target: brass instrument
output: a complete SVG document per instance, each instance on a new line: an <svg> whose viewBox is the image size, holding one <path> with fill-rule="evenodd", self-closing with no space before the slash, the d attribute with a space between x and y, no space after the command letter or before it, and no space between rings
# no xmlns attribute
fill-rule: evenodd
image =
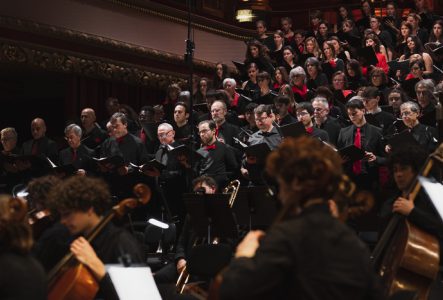
<svg viewBox="0 0 443 300"><path fill-rule="evenodd" d="M230 197L228 203L230 208L232 208L235 202L239 188L240 188L240 181L238 180L233 180L224 188L223 193L224 194L230 194ZM182 294L188 281L189 281L190 275L188 271L187 270L187 265L185 265L180 273L176 283L176 289L179 294ZM216 237L212 240L211 244L218 244L220 239ZM196 239L193 246L197 246L197 241Z"/></svg>
<svg viewBox="0 0 443 300"><path fill-rule="evenodd" d="M235 200L237 196L238 191L240 187L240 181L238 180L232 180L228 185L223 191L223 194L231 194L230 198L229 199L229 207L232 208L235 202Z"/></svg>

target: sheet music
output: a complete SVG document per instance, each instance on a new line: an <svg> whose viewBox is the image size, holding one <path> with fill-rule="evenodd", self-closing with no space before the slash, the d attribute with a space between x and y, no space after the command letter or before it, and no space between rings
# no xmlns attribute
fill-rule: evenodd
<svg viewBox="0 0 443 300"><path fill-rule="evenodd" d="M161 300L160 294L154 281L152 273L149 267L125 267L118 265L106 265L107 272L108 272L118 295L121 300Z"/></svg>
<svg viewBox="0 0 443 300"><path fill-rule="evenodd" d="M419 177L419 181L425 191L442 219L443 221L443 200L441 196L443 195L443 185L440 183L432 181L430 179L420 176Z"/></svg>

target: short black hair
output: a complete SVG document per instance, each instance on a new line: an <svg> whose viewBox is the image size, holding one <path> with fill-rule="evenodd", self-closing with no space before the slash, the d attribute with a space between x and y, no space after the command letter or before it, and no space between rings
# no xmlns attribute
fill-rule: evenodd
<svg viewBox="0 0 443 300"><path fill-rule="evenodd" d="M285 95L280 95L275 98L274 99L274 103L277 104L283 104L288 105L290 104L290 100L289 96Z"/></svg>
<svg viewBox="0 0 443 300"><path fill-rule="evenodd" d="M360 98L354 97L353 96L346 104L346 109L365 109L364 103L363 102Z"/></svg>
<svg viewBox="0 0 443 300"><path fill-rule="evenodd" d="M195 178L192 182L192 186L193 188L197 185L200 184L205 184L217 190L218 187L216 181L211 177L206 175L202 175L202 176Z"/></svg>
<svg viewBox="0 0 443 300"><path fill-rule="evenodd" d="M259 107L258 106L258 104L253 102L248 104L247 104L245 108L245 112L250 113L254 113L255 108Z"/></svg>
<svg viewBox="0 0 443 300"><path fill-rule="evenodd" d="M415 145L408 145L395 150L390 154L388 161L391 170L396 164L404 166L409 166L413 169L415 173L418 173L420 169L423 165L426 160L427 156L426 151L422 147Z"/></svg>
<svg viewBox="0 0 443 300"><path fill-rule="evenodd" d="M314 110L313 105L309 102L303 102L299 103L297 107L297 111L300 110L307 110L308 114L312 116L314 114Z"/></svg>
<svg viewBox="0 0 443 300"><path fill-rule="evenodd" d="M177 106L181 106L184 107L185 111L185 115L187 113L189 113L189 107L185 102L179 101L181 102L177 102L174 107L174 111Z"/></svg>

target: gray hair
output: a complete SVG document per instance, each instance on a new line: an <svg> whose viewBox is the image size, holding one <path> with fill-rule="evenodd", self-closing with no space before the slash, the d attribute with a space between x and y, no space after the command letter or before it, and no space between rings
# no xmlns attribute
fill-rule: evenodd
<svg viewBox="0 0 443 300"><path fill-rule="evenodd" d="M72 131L74 134L81 137L82 135L82 131L81 127L76 124L69 124L65 129L64 131L65 135Z"/></svg>
<svg viewBox="0 0 443 300"><path fill-rule="evenodd" d="M163 128L167 130L173 130L173 126L171 124L167 123L161 123L158 127L158 129Z"/></svg>
<svg viewBox="0 0 443 300"><path fill-rule="evenodd" d="M110 119L110 122L113 123L119 119L120 119L121 123L125 125L129 124L128 123L128 119L126 115L127 114L125 114L121 112L117 112L113 114Z"/></svg>
<svg viewBox="0 0 443 300"><path fill-rule="evenodd" d="M413 112L420 113L420 109L419 105L415 102L411 101L409 101L402 103L400 106L400 110L404 108L411 108L409 109Z"/></svg>
<svg viewBox="0 0 443 300"><path fill-rule="evenodd" d="M236 82L235 79L231 78L225 78L223 81L223 86L224 88L226 84L229 83L234 86L236 86Z"/></svg>
<svg viewBox="0 0 443 300"><path fill-rule="evenodd" d="M431 103L436 104L436 100L437 101L435 94L434 96L435 89L435 85L432 79L423 79L416 83L415 88L415 92L417 92L417 88L420 86L424 87L425 89L425 95L427 96Z"/></svg>
<svg viewBox="0 0 443 300"><path fill-rule="evenodd" d="M291 79L297 75L302 75L306 77L306 73L304 69L300 66L298 66L294 68L290 71L289 75Z"/></svg>
<svg viewBox="0 0 443 300"><path fill-rule="evenodd" d="M315 100L316 101L323 105L324 107L329 109L329 105L328 100L324 97L318 96L314 98L311 101L312 105L313 104Z"/></svg>

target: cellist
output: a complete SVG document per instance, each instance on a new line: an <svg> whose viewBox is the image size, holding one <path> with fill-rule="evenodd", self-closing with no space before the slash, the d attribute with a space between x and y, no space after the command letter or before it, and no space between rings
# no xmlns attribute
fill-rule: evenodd
<svg viewBox="0 0 443 300"><path fill-rule="evenodd" d="M398 189L397 196L385 202L381 212L382 217L390 216L390 212L397 213L406 216L407 220L428 233L434 236L438 239L440 246L440 267L443 263L442 258L443 242L443 223L425 192L421 190L413 202L408 200L408 193L411 185L417 176L420 169L426 160L427 154L425 150L418 146L412 145L406 147L402 147L392 153L389 158L389 164L391 168L394 181ZM435 283L439 282L441 290L443 287L441 280L441 273ZM431 294L430 299L432 299L433 287L431 287Z"/></svg>
<svg viewBox="0 0 443 300"><path fill-rule="evenodd" d="M99 286L99 290L96 296L106 299L118 299L109 276L106 272L104 264L119 264L122 256L128 257L132 263L142 263L142 252L140 246L130 233L109 223L104 228L90 244L84 237L88 235L99 223L110 206L111 195L107 186L103 180L94 178L79 176L73 176L53 188L49 196L50 205L60 213L60 222L68 229L74 240L70 246L70 250L78 261L88 267L98 282Z"/></svg>

